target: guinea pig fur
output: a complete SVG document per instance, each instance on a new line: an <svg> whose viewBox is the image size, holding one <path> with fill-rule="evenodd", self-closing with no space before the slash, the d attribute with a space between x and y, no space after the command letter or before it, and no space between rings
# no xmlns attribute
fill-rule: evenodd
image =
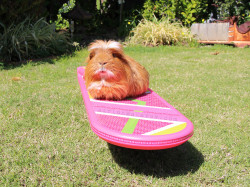
<svg viewBox="0 0 250 187"><path fill-rule="evenodd" d="M123 99L127 97L134 97L142 94L148 89L149 83L149 75L147 71L144 67L134 60L128 56L123 53L123 49L121 44L115 41L107 41L97 40L89 45L88 49L89 51L89 55L86 60L87 64L85 71L85 75L86 85L87 89L91 96L97 99L115 100L119 100Z"/></svg>

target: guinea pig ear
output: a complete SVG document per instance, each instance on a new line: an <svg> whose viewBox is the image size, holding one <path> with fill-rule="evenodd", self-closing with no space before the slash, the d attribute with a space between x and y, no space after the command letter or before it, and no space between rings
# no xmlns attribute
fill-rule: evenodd
<svg viewBox="0 0 250 187"><path fill-rule="evenodd" d="M85 62L87 63L95 56L95 52L93 51L91 51Z"/></svg>
<svg viewBox="0 0 250 187"><path fill-rule="evenodd" d="M95 55L95 51L91 51L89 55L89 59L91 60Z"/></svg>

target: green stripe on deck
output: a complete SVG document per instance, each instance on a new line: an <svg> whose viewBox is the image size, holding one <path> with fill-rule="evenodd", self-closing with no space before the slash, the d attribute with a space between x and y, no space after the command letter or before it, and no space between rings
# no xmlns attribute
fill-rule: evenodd
<svg viewBox="0 0 250 187"><path fill-rule="evenodd" d="M121 132L131 134L133 133L139 120L140 119L129 118L127 122ZM137 102L137 105L146 105L146 102L145 101L141 101L136 99L128 99L132 101ZM135 110L135 112L141 112L143 111L139 111Z"/></svg>
<svg viewBox="0 0 250 187"><path fill-rule="evenodd" d="M139 120L140 119L129 118L127 122L121 132L131 134L133 133L136 126Z"/></svg>

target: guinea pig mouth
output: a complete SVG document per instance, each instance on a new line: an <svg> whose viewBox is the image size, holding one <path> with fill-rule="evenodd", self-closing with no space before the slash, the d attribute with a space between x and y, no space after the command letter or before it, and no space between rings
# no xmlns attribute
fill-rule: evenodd
<svg viewBox="0 0 250 187"><path fill-rule="evenodd" d="M114 76L114 73L109 70L106 70L108 69L101 67L103 68L101 68L95 72L95 74L100 76L101 79L105 79L110 78Z"/></svg>

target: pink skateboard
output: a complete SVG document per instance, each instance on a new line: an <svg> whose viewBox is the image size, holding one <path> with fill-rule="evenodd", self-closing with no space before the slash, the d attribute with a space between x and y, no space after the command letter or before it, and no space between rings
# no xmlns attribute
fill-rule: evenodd
<svg viewBox="0 0 250 187"><path fill-rule="evenodd" d="M118 101L98 100L91 97L86 89L84 76L85 74L85 67L78 67L77 69L78 79L89 120L90 122L91 128L99 137L112 144L124 147L136 149L151 150L170 148L180 145L187 141L193 134L193 124L183 115L172 106L164 100L152 90L150 89L141 96L134 98L128 98L124 100Z"/></svg>

